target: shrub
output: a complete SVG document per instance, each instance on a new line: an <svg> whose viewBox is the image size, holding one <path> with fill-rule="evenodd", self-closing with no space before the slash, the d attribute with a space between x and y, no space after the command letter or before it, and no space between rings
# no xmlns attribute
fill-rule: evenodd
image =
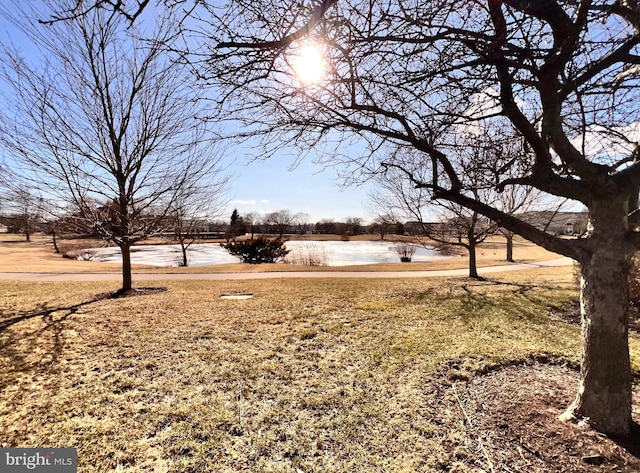
<svg viewBox="0 0 640 473"><path fill-rule="evenodd" d="M263 236L256 237L258 238L247 240L231 240L221 244L230 254L240 257L243 262L252 264L267 263L274 263L283 259L289 252L285 247L284 241L280 239L269 239Z"/></svg>
<svg viewBox="0 0 640 473"><path fill-rule="evenodd" d="M64 258L87 261L93 260L97 256L97 252L95 247L87 247L86 245L78 244L71 245L60 245L60 251L63 257Z"/></svg>
<svg viewBox="0 0 640 473"><path fill-rule="evenodd" d="M400 242L396 244L395 249L400 258L401 262L411 262L412 258L416 251L416 246L405 242Z"/></svg>
<svg viewBox="0 0 640 473"><path fill-rule="evenodd" d="M327 266L329 260L326 249L318 244L309 243L302 246L296 251L285 259L285 263L292 264L310 266Z"/></svg>

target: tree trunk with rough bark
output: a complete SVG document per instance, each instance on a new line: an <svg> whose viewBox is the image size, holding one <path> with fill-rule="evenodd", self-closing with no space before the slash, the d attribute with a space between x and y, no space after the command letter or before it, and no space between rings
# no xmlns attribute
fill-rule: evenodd
<svg viewBox="0 0 640 473"><path fill-rule="evenodd" d="M187 267L188 265L187 244L186 246L184 240L181 240L180 245L181 243L182 261L180 262L180 266Z"/></svg>
<svg viewBox="0 0 640 473"><path fill-rule="evenodd" d="M60 252L57 242L57 233L54 227L52 230L52 236L54 249L56 254L59 254Z"/></svg>
<svg viewBox="0 0 640 473"><path fill-rule="evenodd" d="M123 292L133 289L132 282L131 254L131 245L126 242L119 245L122 253L122 287L120 291Z"/></svg>
<svg viewBox="0 0 640 473"><path fill-rule="evenodd" d="M469 254L469 277L472 278L478 279L479 277L477 270L476 241L472 238L471 238L468 245L467 249Z"/></svg>
<svg viewBox="0 0 640 473"><path fill-rule="evenodd" d="M629 255L625 248L627 203L603 202L590 207L594 244L595 250L581 261L581 301L583 350L581 364L581 376L577 398L562 417L566 418L575 417L586 418L595 429L609 434L629 435L632 424L632 392L630 360L628 341L628 287L627 283L630 267Z"/></svg>
<svg viewBox="0 0 640 473"><path fill-rule="evenodd" d="M506 241L506 261L510 262L514 262L513 255L513 233L511 232L505 232L504 237L505 235Z"/></svg>

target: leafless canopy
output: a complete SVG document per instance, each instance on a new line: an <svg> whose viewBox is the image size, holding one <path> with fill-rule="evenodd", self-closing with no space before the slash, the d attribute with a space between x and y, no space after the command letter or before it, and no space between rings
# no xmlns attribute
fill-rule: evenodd
<svg viewBox="0 0 640 473"><path fill-rule="evenodd" d="M117 16L119 15L125 18L132 23L141 16L145 8L149 7L150 0L98 0L91 2L84 0L72 0L74 1L63 2L48 14L41 17L37 20L42 24L51 25L60 22L78 19L92 14L97 10L103 10Z"/></svg>
<svg viewBox="0 0 640 473"><path fill-rule="evenodd" d="M185 66L172 60L166 49L175 39L176 27L170 14L152 18L144 31L132 26L121 15L114 15L100 8L89 9L82 15L44 27L35 20L50 12L39 3L39 9L3 8L4 15L30 39L37 54L31 54L29 60L7 47L2 54L2 75L11 92L6 93L1 139L12 158L7 161L48 198L69 209L86 228L121 247L127 267L126 254L131 244L156 232L166 220L167 213L188 195L198 195L209 186L209 193L219 193L221 181L221 155L214 150L208 130L199 118L201 112L198 92Z"/></svg>
<svg viewBox="0 0 640 473"><path fill-rule="evenodd" d="M230 0L226 2L205 2L193 13L205 23L186 32L200 48L191 51L200 64L199 75L220 92L216 115L240 122L244 135L262 135L267 151L291 142L304 150L325 142L337 145L327 159L350 165L359 173L395 168L414 186L428 190L433 197L461 205L550 250L572 257L581 263L584 336L583 370L579 393L568 413L588 417L593 426L610 433L628 433L631 425L631 390L626 318L628 259L640 246L640 212L635 212L640 181L640 83L640 6L636 0L449 0L423 1L373 0L366 2L350 0ZM533 187L552 195L581 202L589 209L592 228L586 238L569 240L547 234L473 194L466 172L477 172L498 191L511 186ZM322 50L326 71L323 79L307 84L292 72L306 41ZM484 157L469 147L471 137L482 143L481 149L499 148L503 138L518 137L523 146L486 168ZM365 145L357 152L354 140Z"/></svg>
<svg viewBox="0 0 640 473"><path fill-rule="evenodd" d="M596 195L609 192L631 194L636 191L640 168L635 162L638 152L637 78L640 71L637 45L640 15L634 2L620 1L543 2L503 1L466 1L404 2L377 0L363 4L347 1L259 1L237 0L222 6L213 2L201 8L199 16L208 22L199 31L196 25L189 34L200 39L201 76L223 91L219 102L221 114L242 122L245 133L266 134L266 146L287 140L305 149L327 139L342 143L358 134L368 146L360 156L350 155L350 162L374 171L381 162L402 166L417 185L431 188L438 197L457 200L536 239L536 232L477 202L464 192L464 181L451 159L459 154L462 135L482 127L486 143L512 133L524 137L525 144L518 155L505 159L494 176L496 186L523 184L589 204ZM322 49L327 67L325 80L310 86L299 82L292 71L292 63L302 43L312 41ZM578 249L557 241L556 249L578 258ZM412 172L427 163L431 169L427 180L419 179ZM411 149L397 160L398 150Z"/></svg>

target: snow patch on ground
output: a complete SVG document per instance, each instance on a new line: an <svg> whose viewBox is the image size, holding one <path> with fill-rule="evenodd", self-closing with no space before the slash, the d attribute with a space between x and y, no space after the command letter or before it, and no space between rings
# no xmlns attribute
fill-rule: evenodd
<svg viewBox="0 0 640 473"><path fill-rule="evenodd" d="M294 256L296 251L304 251L311 243L319 248L326 257L328 266L336 266L359 265L379 263L395 263L400 261L394 243L381 241L355 241L351 242L333 241L287 241L286 245L291 251L290 255ZM131 256L133 264L143 264L164 267L177 266L181 258L181 250L179 245L141 245L133 247ZM189 247L188 252L189 266L200 266L218 264L237 263L240 259L229 254L225 249L214 243L207 244L194 244ZM121 263L121 254L119 248L115 247L95 249L94 261L105 262ZM414 263L452 257L439 255L432 249L418 247L413 258Z"/></svg>

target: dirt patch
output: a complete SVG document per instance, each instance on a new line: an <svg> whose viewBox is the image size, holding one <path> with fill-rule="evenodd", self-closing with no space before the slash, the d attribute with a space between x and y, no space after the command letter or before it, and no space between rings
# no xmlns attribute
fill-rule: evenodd
<svg viewBox="0 0 640 473"><path fill-rule="evenodd" d="M119 290L109 295L109 297L114 299L119 298L124 298L140 296L162 293L168 290L164 287L142 287L140 288L135 288L128 290Z"/></svg>
<svg viewBox="0 0 640 473"><path fill-rule="evenodd" d="M552 320L575 325L581 325L581 319L579 301L571 301L551 310L549 315ZM640 304L637 302L631 302L629 309L629 331L640 332Z"/></svg>
<svg viewBox="0 0 640 473"><path fill-rule="evenodd" d="M461 472L470 468L476 471L533 472L588 472L601 471L640 472L640 431L636 430L632 439L625 442L619 443L594 431L585 425L559 421L559 416L572 401L579 373L566 367L540 364L509 367L474 377L467 383L456 383L447 388L443 398L457 408L461 429L457 435L464 437L464 447L455 452ZM634 400L634 415L637 420L640 413L640 397L636 386Z"/></svg>

